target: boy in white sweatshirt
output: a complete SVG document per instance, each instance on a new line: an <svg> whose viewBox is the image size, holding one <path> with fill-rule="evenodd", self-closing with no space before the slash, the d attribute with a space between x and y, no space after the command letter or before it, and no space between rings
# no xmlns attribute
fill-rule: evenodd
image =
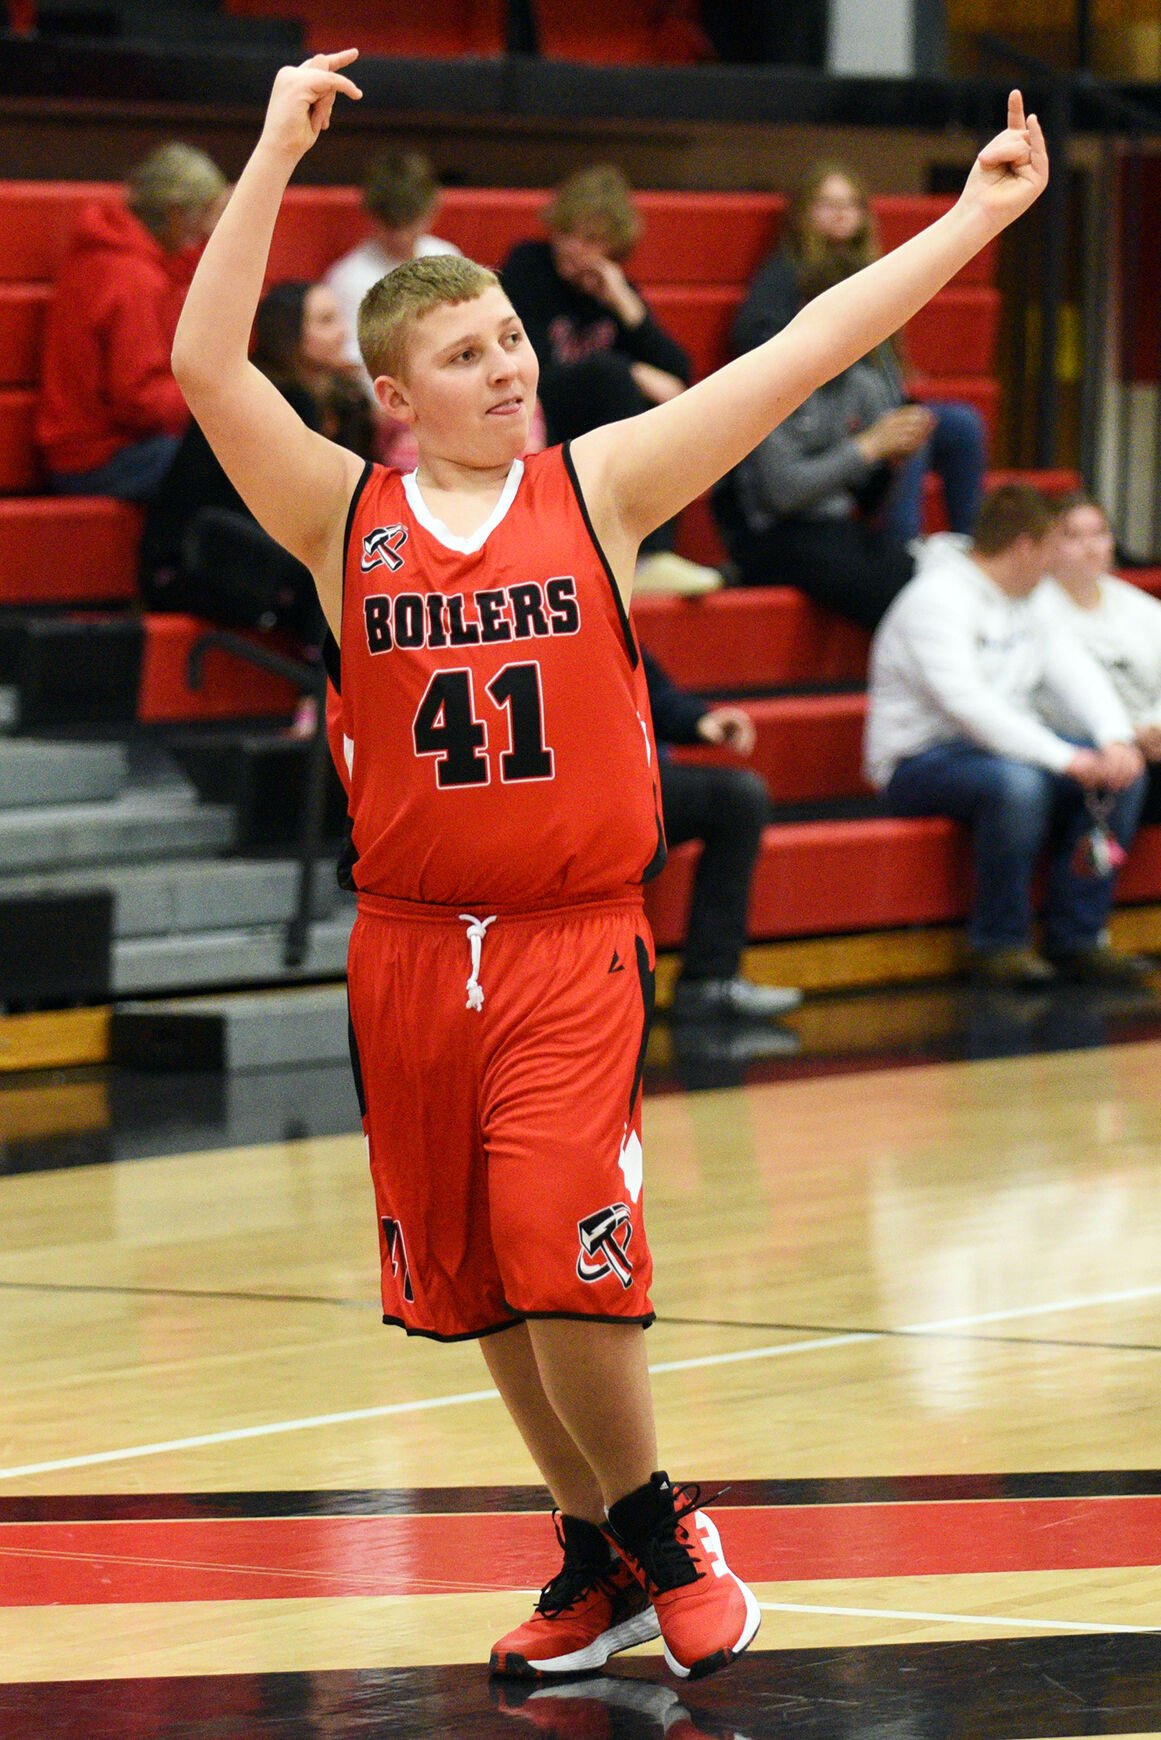
<svg viewBox="0 0 1161 1740"><path fill-rule="evenodd" d="M986 499L973 544L949 537L930 540L915 579L906 586L884 618L872 646L865 756L867 774L896 815L946 815L969 824L973 834L975 891L967 934L973 971L985 981L1014 986L1044 984L1058 975L1107 983L1138 983L1143 964L1112 952L1104 937L1116 874L1086 875L1074 863L1078 842L1093 825L1090 800L1108 804L1107 825L1125 850L1133 839L1145 794L1144 763L1127 714L1106 676L1038 589L1047 562L1054 517L1045 499L1024 486L1005 486ZM1049 859L1043 919L1044 954L1032 942L1032 879L1043 850ZM1069 709L1080 744L1051 728L1046 710L1054 702Z"/></svg>

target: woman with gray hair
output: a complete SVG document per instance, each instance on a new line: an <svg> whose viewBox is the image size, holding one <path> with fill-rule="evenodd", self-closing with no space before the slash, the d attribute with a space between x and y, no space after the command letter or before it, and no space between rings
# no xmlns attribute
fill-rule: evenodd
<svg viewBox="0 0 1161 1740"><path fill-rule="evenodd" d="M171 142L154 149L129 175L124 199L96 202L81 211L70 250L60 271L46 327L36 431L51 486L58 494L107 494L131 501L150 500L163 479L188 421L188 411L169 365L175 328L201 247L223 208L227 179L206 154L182 143Z"/></svg>

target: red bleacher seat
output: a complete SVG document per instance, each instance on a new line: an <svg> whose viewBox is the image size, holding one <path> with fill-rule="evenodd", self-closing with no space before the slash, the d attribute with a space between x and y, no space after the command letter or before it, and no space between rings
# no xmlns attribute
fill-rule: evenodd
<svg viewBox="0 0 1161 1740"><path fill-rule="evenodd" d="M297 692L284 680L217 649L206 657L203 686L195 692L188 682L188 657L194 645L213 625L191 616L149 614L144 617L145 636L138 705L138 720L150 724L291 715Z"/></svg>
<svg viewBox="0 0 1161 1740"><path fill-rule="evenodd" d="M38 382L45 316L52 289L47 283L0 283L0 386L32 385Z"/></svg>
<svg viewBox="0 0 1161 1740"><path fill-rule="evenodd" d="M1001 313L1001 292L989 286L953 285L943 291L907 324L904 346L907 362L913 373L930 376L991 375L994 366Z"/></svg>
<svg viewBox="0 0 1161 1740"><path fill-rule="evenodd" d="M226 11L243 16L293 16L303 22L307 52L334 52L338 46L357 45L365 56L453 58L463 56L495 56L504 52L505 32L503 0L427 0L419 7L385 6L382 0L227 0Z"/></svg>
<svg viewBox="0 0 1161 1740"><path fill-rule="evenodd" d="M32 498L0 500L0 604L7 606L91 604L132 601L136 595L137 546L140 533L140 512L132 506L105 498Z"/></svg>
<svg viewBox="0 0 1161 1740"><path fill-rule="evenodd" d="M6 181L0 184L0 281L53 280L69 246L77 215L88 201L120 196L117 185L103 182L62 182Z"/></svg>
<svg viewBox="0 0 1161 1740"><path fill-rule="evenodd" d="M714 58L712 49L699 25L696 8L685 0L589 0L581 7L572 0L533 0L540 52L547 57L574 61L628 64L654 63L675 64L696 62Z"/></svg>
<svg viewBox="0 0 1161 1740"><path fill-rule="evenodd" d="M879 819L793 824L766 829L751 891L747 931L752 941L961 922L967 914L970 888L969 842L966 831L944 819L905 820ZM684 938L698 846L676 847L662 875L646 887L646 907L659 949L679 947ZM1139 834L1118 884L1118 905L1161 899L1161 827L1148 827Z"/></svg>
<svg viewBox="0 0 1161 1740"><path fill-rule="evenodd" d="M746 760L725 750L706 747L683 747L672 751L677 761L698 764L714 763L749 767L763 778L774 802L789 804L833 800L867 795L869 789L860 770L866 703L864 694L853 694L774 697L749 701L745 707L757 730L753 754Z"/></svg>
<svg viewBox="0 0 1161 1740"><path fill-rule="evenodd" d="M864 630L822 609L789 587L731 589L691 599L645 594L633 601L633 617L641 641L680 686L718 692L760 690L806 684L861 683L865 677L869 638Z"/></svg>
<svg viewBox="0 0 1161 1740"><path fill-rule="evenodd" d="M27 493L39 487L42 480L40 461L34 438L34 423L36 400L36 390L26 387L0 387L0 494Z"/></svg>

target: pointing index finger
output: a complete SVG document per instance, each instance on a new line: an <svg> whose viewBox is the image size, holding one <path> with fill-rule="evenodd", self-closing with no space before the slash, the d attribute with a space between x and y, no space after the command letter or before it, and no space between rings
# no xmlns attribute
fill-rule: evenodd
<svg viewBox="0 0 1161 1740"><path fill-rule="evenodd" d="M1010 129L1021 130L1026 126L1022 92L1018 89L1014 89L1009 93L1007 124Z"/></svg>

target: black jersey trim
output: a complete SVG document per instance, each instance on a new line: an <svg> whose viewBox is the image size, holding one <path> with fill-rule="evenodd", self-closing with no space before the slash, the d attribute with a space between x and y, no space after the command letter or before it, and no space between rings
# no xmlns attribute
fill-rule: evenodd
<svg viewBox="0 0 1161 1740"><path fill-rule="evenodd" d="M636 963L643 1004L643 1017L642 1034L629 1101L628 1118L632 1121L639 1094L642 1088L646 1059L647 1045L655 1007L656 990L654 969L650 965L648 949L642 937L636 936L635 941Z"/></svg>
<svg viewBox="0 0 1161 1740"><path fill-rule="evenodd" d="M478 1329L450 1335L413 1327L397 1316L384 1314L381 1320L385 1326L402 1328L408 1336L431 1340L445 1344L480 1339L519 1326L524 1317L516 1317Z"/></svg>
<svg viewBox="0 0 1161 1740"><path fill-rule="evenodd" d="M343 601L345 603L345 583L350 541L355 513L374 468L372 462L367 460L353 491L348 508L344 529L342 551Z"/></svg>
<svg viewBox="0 0 1161 1740"><path fill-rule="evenodd" d="M338 643L328 626L324 636L321 649L323 663L329 680L337 693L341 696L342 691L341 672L341 651Z"/></svg>
<svg viewBox="0 0 1161 1740"><path fill-rule="evenodd" d="M642 885L656 878L665 867L668 860L668 848L655 786L654 791L655 819L657 831L657 846L653 857L640 877Z"/></svg>
<svg viewBox="0 0 1161 1740"><path fill-rule="evenodd" d="M367 1102L361 1060L350 1005L349 989L347 999L347 1021L348 1043L352 1071L361 1118L365 1119L367 1115Z"/></svg>
<svg viewBox="0 0 1161 1740"><path fill-rule="evenodd" d="M620 622L631 667L636 670L640 661L640 655L624 601L612 569L594 528L575 468L571 453L571 443L565 443L561 450L567 475L573 489L586 529L603 568L610 587Z"/></svg>
<svg viewBox="0 0 1161 1740"><path fill-rule="evenodd" d="M635 1325L647 1330L655 1320L655 1313L651 1312L636 1316L562 1310L554 1311L529 1311L521 1314L521 1320L530 1321L566 1321Z"/></svg>

